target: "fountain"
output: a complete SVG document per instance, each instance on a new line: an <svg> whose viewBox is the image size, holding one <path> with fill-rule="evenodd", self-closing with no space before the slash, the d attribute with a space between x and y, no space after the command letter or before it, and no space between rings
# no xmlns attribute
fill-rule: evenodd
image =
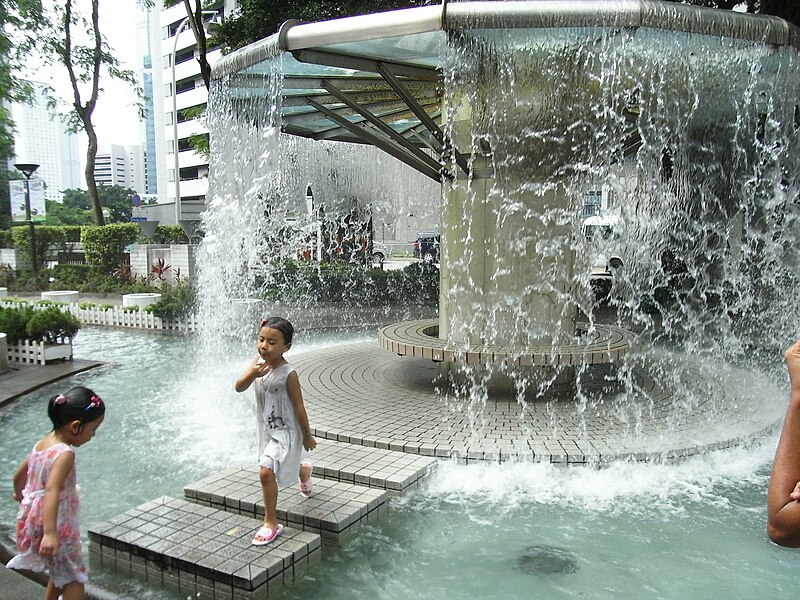
<svg viewBox="0 0 800 600"><path fill-rule="evenodd" d="M435 423L415 452L472 459L523 459L570 463L671 459L746 442L772 428L782 412L762 401L762 388L778 350L794 333L797 252L787 234L797 228L797 180L796 29L778 19L643 0L617 2L460 2L309 24L286 23L276 35L226 56L216 68L211 128L218 159L212 171L212 209L207 213L206 280L220 272L214 259L235 248L240 274L213 283L205 305L216 312L221 298L260 296L251 271L265 268L270 251L234 233L249 230L267 238L296 207L308 180L334 197L345 189L390 215L426 207L440 212L442 233L438 318L395 323L380 332L384 350L416 359L406 364L368 349L353 349L372 368L388 372L387 381L362 381L373 393L404 398L395 415L422 409L438 392L453 419L467 412L474 432L468 440L449 440L446 423ZM581 234L586 192L602 188L607 198L603 209L621 225L608 240L588 240ZM386 431L348 431L342 422L317 432L334 440L348 434L368 444L405 447ZM617 255L608 295L598 298L591 271L597 255ZM430 183L374 195L386 181L412 181L404 168ZM433 384L417 403L415 371ZM327 400L343 413L357 390ZM490 423L517 415L505 432ZM376 156L377 150L396 159L394 167ZM346 186L359 180L360 193Z"/></svg>
<svg viewBox="0 0 800 600"><path fill-rule="evenodd" d="M797 334L797 127L796 30L779 21L647 1L456 3L316 24L286 24L278 35L229 56L218 66L211 98L213 166L200 265L204 338L197 365L181 341L157 340L164 363L129 364L129 355L152 355L153 341L137 334L81 332L82 356L114 360L120 366L87 374L83 382L98 390L118 386L119 419L108 420L109 438L126 442L88 448L80 469L87 478L88 521L143 528L109 534L117 569L149 580L145 588L173 585L182 594L207 594L210 548L182 547L163 570L152 558L181 547L147 539L165 528L126 509L141 502L156 515L179 512L183 523L210 514L182 501L146 502L159 493L179 494L186 479L227 467L222 503L244 509L257 484L230 464L248 461L249 410L229 384L251 351L239 309L259 301L317 328L336 310L340 321L358 322L362 306L282 305L278 264L287 257L278 230L300 219L309 183L329 214L425 214L441 223L440 301L435 319L402 318L382 331L382 352L374 340L340 339L292 351L321 450L336 456L342 445L414 459L456 457L392 502L390 513L371 523L306 577L298 568L285 598L530 597L532 587L542 597L639 598L644 590L656 597L773 597L798 584L792 556L764 542L763 502L776 425L784 404L778 349ZM42 415L22 404L4 417L3 462L28 450L28 432ZM606 239L582 236L584 195L601 188L619 230ZM598 256L620 256L605 290L599 295L592 272ZM247 537L231 513L219 525L225 536ZM356 463L352 479L370 483L375 472ZM177 575L170 568L188 555L194 565ZM217 494L191 485L195 500ZM129 465L120 481L113 479L121 460ZM325 471L341 468L330 456Z"/></svg>

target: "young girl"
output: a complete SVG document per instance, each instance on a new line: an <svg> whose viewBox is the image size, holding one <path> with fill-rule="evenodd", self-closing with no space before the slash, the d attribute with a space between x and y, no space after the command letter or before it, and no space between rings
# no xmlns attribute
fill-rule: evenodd
<svg viewBox="0 0 800 600"><path fill-rule="evenodd" d="M284 357L284 353L290 349L294 330L290 322L280 317L271 317L261 322L257 340L257 355L235 383L236 392L244 392L254 383L256 400L259 455L259 472L265 509L264 523L252 540L252 545L265 545L274 540L284 527L277 523L278 484L284 485L291 483L294 473L299 472L299 486L302 496L309 497L312 492L312 465L306 461L301 464L302 449L309 451L316 447L316 441L311 434L297 373Z"/></svg>
<svg viewBox="0 0 800 600"><path fill-rule="evenodd" d="M60 594L64 600L82 600L84 596L84 582L88 579L81 550L74 452L74 447L81 446L91 440L104 419L105 404L94 392L84 387L76 387L63 394L53 396L48 403L48 415L53 425L52 431L38 442L16 471L13 478L14 497L20 504L17 518L16 539L18 554L8 562L7 567L45 573L50 577L44 596L45 600L57 600Z"/></svg>

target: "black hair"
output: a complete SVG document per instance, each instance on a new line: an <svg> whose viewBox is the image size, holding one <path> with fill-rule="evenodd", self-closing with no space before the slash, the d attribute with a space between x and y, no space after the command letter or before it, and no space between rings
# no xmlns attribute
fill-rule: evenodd
<svg viewBox="0 0 800 600"><path fill-rule="evenodd" d="M259 329L266 327L278 330L283 334L284 341L287 345L292 343L294 328L292 324L287 320L281 317L269 317L262 320L260 324Z"/></svg>
<svg viewBox="0 0 800 600"><path fill-rule="evenodd" d="M71 422L77 420L82 426L105 415L105 404L99 396L89 388L79 386L71 389L65 393L56 395L50 398L48 405L48 415L53 425L53 431L57 430Z"/></svg>

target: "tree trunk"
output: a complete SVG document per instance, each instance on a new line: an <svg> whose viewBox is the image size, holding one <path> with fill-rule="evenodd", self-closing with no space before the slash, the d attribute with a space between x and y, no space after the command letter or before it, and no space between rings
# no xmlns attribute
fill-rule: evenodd
<svg viewBox="0 0 800 600"><path fill-rule="evenodd" d="M94 176L98 146L96 132L90 118L84 121L84 127L88 137L88 143L84 175L87 186L89 200L92 211L92 216L93 220L96 225L105 225L105 220L100 203L97 185Z"/></svg>

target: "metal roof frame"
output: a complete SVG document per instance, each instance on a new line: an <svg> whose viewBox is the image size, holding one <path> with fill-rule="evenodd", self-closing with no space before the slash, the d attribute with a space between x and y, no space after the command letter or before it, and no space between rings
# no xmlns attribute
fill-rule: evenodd
<svg viewBox="0 0 800 600"><path fill-rule="evenodd" d="M766 45L800 47L800 29L777 17L758 16L654 0L555 0L450 2L444 0L441 4L311 23L286 21L276 34L223 57L213 68L212 79L228 78L244 98L264 86L264 64L279 56L290 57L298 69L284 74L282 131L309 138L372 144L437 181L454 177L431 152L441 157L451 151L437 120L441 119L443 84L438 58L401 45L406 36L425 36L445 40L448 32L492 29L597 27L630 30L643 27L750 41ZM372 55L359 54L358 44L368 42L375 44L388 39L395 40L402 51L380 56L380 47L371 47ZM467 157L452 151L458 169L472 178L489 176L492 170L469 174ZM638 147L635 130L622 143L626 154Z"/></svg>

